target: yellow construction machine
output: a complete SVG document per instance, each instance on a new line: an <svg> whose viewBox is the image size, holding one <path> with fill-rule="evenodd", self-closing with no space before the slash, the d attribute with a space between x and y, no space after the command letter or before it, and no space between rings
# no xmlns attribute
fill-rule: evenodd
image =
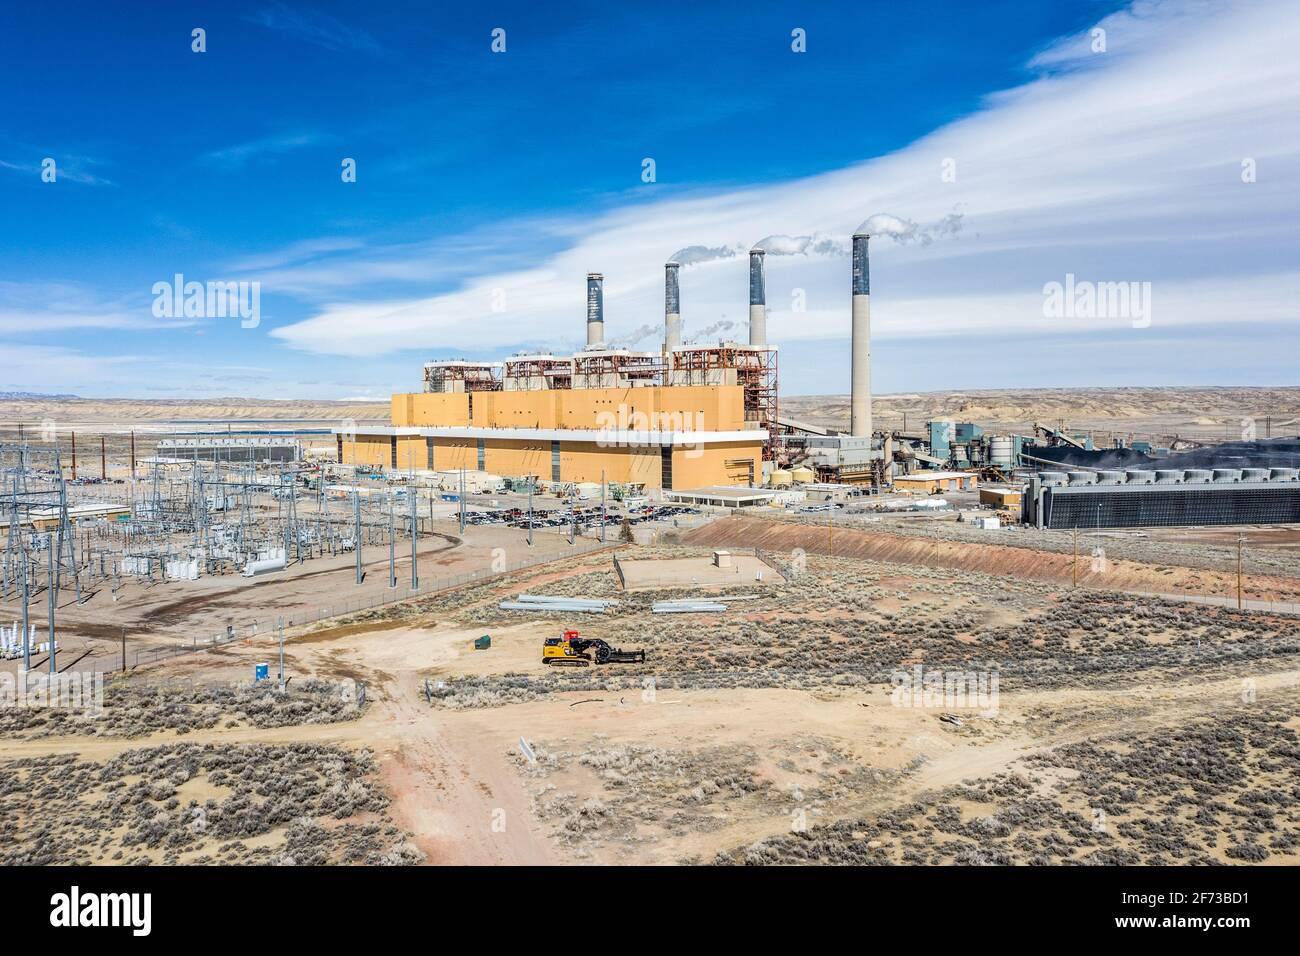
<svg viewBox="0 0 1300 956"><path fill-rule="evenodd" d="M602 639L581 637L577 630L565 630L562 636L544 639L542 662L548 665L586 667L592 664L625 663L642 663L646 660L644 650L625 651L612 646Z"/></svg>

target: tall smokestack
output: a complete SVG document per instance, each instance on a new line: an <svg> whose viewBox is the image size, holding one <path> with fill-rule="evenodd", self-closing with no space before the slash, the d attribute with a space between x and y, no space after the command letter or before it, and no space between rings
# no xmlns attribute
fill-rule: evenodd
<svg viewBox="0 0 1300 956"><path fill-rule="evenodd" d="M766 334L765 287L763 265L764 249L752 249L750 253L750 301L749 344L756 347L767 348Z"/></svg>
<svg viewBox="0 0 1300 956"><path fill-rule="evenodd" d="M665 351L671 352L681 347L681 329L679 280L679 263L670 261L665 264Z"/></svg>
<svg viewBox="0 0 1300 956"><path fill-rule="evenodd" d="M587 341L587 347L604 346L603 291L603 275L598 273L587 273L587 317L586 321Z"/></svg>
<svg viewBox="0 0 1300 956"><path fill-rule="evenodd" d="M855 234L852 238L852 308L851 377L851 437L871 437L872 431L870 372L870 310L868 234Z"/></svg>

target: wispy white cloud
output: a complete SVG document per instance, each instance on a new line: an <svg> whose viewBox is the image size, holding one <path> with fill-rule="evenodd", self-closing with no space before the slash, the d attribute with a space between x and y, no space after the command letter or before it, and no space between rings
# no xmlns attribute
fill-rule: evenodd
<svg viewBox="0 0 1300 956"><path fill-rule="evenodd" d="M101 161L93 158L74 154L58 153L16 162L8 160L0 160L0 168L19 174L32 177L32 182L40 181L44 170L43 161L48 158L54 160L55 184L59 182L70 182L84 185L99 186L116 186L112 180L91 171L95 167L102 165Z"/></svg>
<svg viewBox="0 0 1300 956"><path fill-rule="evenodd" d="M78 283L0 281L0 334L22 334L63 333L76 330L140 330L161 328L165 323L153 317L149 300L130 301L118 298L106 298ZM171 329L193 325L192 321L167 319L165 325Z"/></svg>
<svg viewBox="0 0 1300 956"><path fill-rule="evenodd" d="M304 41L332 51L353 51L376 55L384 53L384 47L369 33L320 11L296 9L279 2L273 3L247 17L250 21L271 30L285 33Z"/></svg>
<svg viewBox="0 0 1300 956"><path fill-rule="evenodd" d="M239 168L250 162L276 157L295 150L313 145L321 141L320 135L312 132L293 132L274 135L217 149L206 154L203 159L212 165L230 168Z"/></svg>
<svg viewBox="0 0 1300 956"><path fill-rule="evenodd" d="M317 261L333 253L357 250L365 246L364 239L339 236L299 241L269 252L244 256L229 263L229 268L237 273L268 270Z"/></svg>
<svg viewBox="0 0 1300 956"><path fill-rule="evenodd" d="M961 335L971 331L1080 332L1087 323L1044 319L1042 286L1073 272L1085 280L1152 282L1155 324L1182 323L1225 335L1236 320L1294 321L1297 316L1295 222L1300 215L1300 126L1294 91L1300 87L1300 61L1288 46L1300 23L1300 7L1280 0L1244 5L1146 0L1099 23L1107 34L1107 53L1092 53L1089 31L1054 45L1031 61L1039 76L1022 86L990 96L984 108L891 155L819 176L713 194L636 203L588 218L552 222L542 233L503 223L498 233L515 258L483 266L451 245L432 244L413 260L408 249L366 248L363 268L331 266L331 296L314 316L270 333L299 350L371 356L416 347L431 353L575 342L581 335L586 270L604 272L609 336L657 321L662 308L662 261L684 247L742 251L760 239L816 238L843 244L860 220L885 210L901 223L941 224L960 209L960 229L931 231L932 241L873 245L874 323L879 335ZM769 334L777 343L847 334L849 291L846 261L804 253L768 263ZM685 333L719 321L743 320L747 309L745 255L702 256L681 275ZM383 274L385 261L406 278L421 267L430 276L460 275L450 291L422 296L360 294L361 283ZM1242 181L1245 161L1256 163L1257 181ZM809 311L792 312L797 293ZM563 248L536 252L559 239Z"/></svg>

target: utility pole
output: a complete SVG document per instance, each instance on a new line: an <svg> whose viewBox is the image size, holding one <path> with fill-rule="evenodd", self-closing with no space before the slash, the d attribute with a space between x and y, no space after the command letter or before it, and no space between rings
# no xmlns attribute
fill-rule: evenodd
<svg viewBox="0 0 1300 956"><path fill-rule="evenodd" d="M101 435L101 478L106 481L107 477L106 468L106 450L105 437Z"/></svg>
<svg viewBox="0 0 1300 956"><path fill-rule="evenodd" d="M278 617L277 622L279 645L279 671L278 680L279 690L282 694L285 689L284 645L285 638L284 631L284 621L283 617Z"/></svg>
<svg viewBox="0 0 1300 956"><path fill-rule="evenodd" d="M122 629L121 642L121 671L126 672L126 630L124 626Z"/></svg>
<svg viewBox="0 0 1300 956"><path fill-rule="evenodd" d="M1072 580L1072 586L1077 588L1078 582L1078 530L1077 523L1073 530L1073 557Z"/></svg>
<svg viewBox="0 0 1300 956"><path fill-rule="evenodd" d="M21 588L24 664L24 671L29 671L31 667L31 657L30 636L31 632L29 603L30 599L29 572L28 558L26 548L20 545L21 563Z"/></svg>
<svg viewBox="0 0 1300 956"><path fill-rule="evenodd" d="M534 484L530 479L529 486L529 490L528 531L528 544L531 548L533 544L533 504Z"/></svg>
<svg viewBox="0 0 1300 956"><path fill-rule="evenodd" d="M49 646L49 671L52 678L56 673L55 622L55 598L56 590L54 582L54 566L53 561L54 537L53 532L47 532L47 598L48 612L47 619Z"/></svg>
<svg viewBox="0 0 1300 956"><path fill-rule="evenodd" d="M459 501L459 533L463 535L465 527L465 471L463 466L460 472Z"/></svg>
<svg viewBox="0 0 1300 956"><path fill-rule="evenodd" d="M1237 608L1240 612L1243 608L1243 592L1242 569L1242 551L1244 539L1244 534L1239 533L1237 541L1237 561L1236 565L1237 579Z"/></svg>
<svg viewBox="0 0 1300 956"><path fill-rule="evenodd" d="M75 431L71 431L71 470L72 478L75 482L77 478L76 447Z"/></svg>
<svg viewBox="0 0 1300 956"><path fill-rule="evenodd" d="M134 479L136 472L136 455L135 434L133 429L130 434L130 455L131 477Z"/></svg>
<svg viewBox="0 0 1300 956"><path fill-rule="evenodd" d="M393 490L390 483L388 491L388 495L390 559L390 588L396 588L397 584L395 565L395 528L394 501Z"/></svg>
<svg viewBox="0 0 1300 956"><path fill-rule="evenodd" d="M606 472L602 468L601 499L601 521L600 540L602 544L605 543L606 527Z"/></svg>
<svg viewBox="0 0 1300 956"><path fill-rule="evenodd" d="M359 489L354 486L353 490L355 519L354 530L354 549L356 557L356 584L361 585L363 581L363 576L361 546L361 515Z"/></svg>
<svg viewBox="0 0 1300 956"><path fill-rule="evenodd" d="M411 590L418 590L419 584L417 561L418 523L418 495L413 478L408 485L408 493L410 497L411 545Z"/></svg>

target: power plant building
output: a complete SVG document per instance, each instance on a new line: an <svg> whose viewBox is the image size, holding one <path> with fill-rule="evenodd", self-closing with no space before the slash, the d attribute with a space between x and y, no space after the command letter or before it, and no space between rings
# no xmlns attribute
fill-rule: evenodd
<svg viewBox="0 0 1300 956"><path fill-rule="evenodd" d="M338 461L382 469L443 471L463 469L563 483L611 481L661 489L760 484L776 424L776 362L774 349L736 343L682 347L676 262L665 266L665 342L660 353L611 348L605 342L602 274L587 275L586 347L573 355L523 354L494 364L455 360L426 363L423 392L393 395L390 426L336 431Z"/></svg>
<svg viewBox="0 0 1300 956"><path fill-rule="evenodd" d="M613 347L606 341L602 273L586 274L586 346L574 354L517 354L500 362L436 361L424 365L424 392L395 394L388 426L335 430L339 462L381 469L443 471L463 469L554 483L617 482L664 490L763 484L765 463L774 464L782 450L776 349L767 342L764 253L756 248L750 255L748 341L683 345L679 262L665 262L664 339L659 351L643 352ZM812 457L836 470L879 479L881 454L871 436L869 381L869 307L866 235L853 239L852 320L853 436L822 435Z"/></svg>

